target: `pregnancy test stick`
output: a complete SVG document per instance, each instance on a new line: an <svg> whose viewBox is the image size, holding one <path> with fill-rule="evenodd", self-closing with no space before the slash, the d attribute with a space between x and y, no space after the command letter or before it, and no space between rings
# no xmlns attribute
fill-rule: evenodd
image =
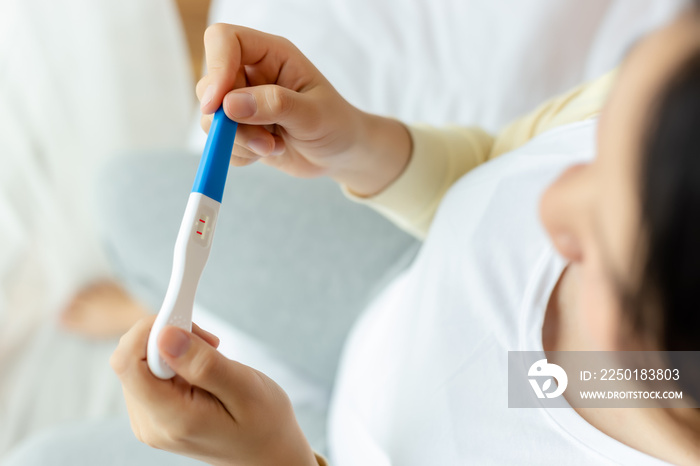
<svg viewBox="0 0 700 466"><path fill-rule="evenodd" d="M160 356L157 344L160 333L165 326L172 325L191 332L192 325L192 313L196 290L202 273L208 259L216 226L232 150L238 125L224 114L222 107L214 115L206 144L175 244L172 271L167 291L161 308L151 330L147 348L147 359L150 370L157 378L170 379L176 374Z"/></svg>

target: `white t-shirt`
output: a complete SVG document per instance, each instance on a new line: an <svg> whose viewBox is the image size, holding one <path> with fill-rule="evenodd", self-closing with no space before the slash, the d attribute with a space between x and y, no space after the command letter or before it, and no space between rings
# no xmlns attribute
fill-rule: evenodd
<svg viewBox="0 0 700 466"><path fill-rule="evenodd" d="M566 264L554 251L539 221L538 206L542 192L567 166L594 158L596 121L591 120L554 129L518 149L472 171L454 185L443 201L415 263L378 298L359 321L347 342L332 403L329 430L331 463L336 466L440 465L485 464L666 464L604 435L571 409L508 409L507 382L508 350L542 351L542 324L548 299Z"/></svg>

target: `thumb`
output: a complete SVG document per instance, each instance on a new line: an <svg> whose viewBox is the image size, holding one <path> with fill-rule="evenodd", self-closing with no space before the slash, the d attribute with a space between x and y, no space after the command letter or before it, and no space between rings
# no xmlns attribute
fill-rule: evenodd
<svg viewBox="0 0 700 466"><path fill-rule="evenodd" d="M223 105L225 113L233 120L243 124L260 125L278 124L291 131L308 131L318 124L319 118L319 109L314 97L306 93L297 92L278 85L262 85L235 90L224 96Z"/></svg>
<svg viewBox="0 0 700 466"><path fill-rule="evenodd" d="M194 334L173 326L168 326L162 330L158 341L158 345L161 356L176 373L192 385L203 389L214 395L226 405L244 403L259 390L259 379L252 368L228 359L203 339Z"/></svg>

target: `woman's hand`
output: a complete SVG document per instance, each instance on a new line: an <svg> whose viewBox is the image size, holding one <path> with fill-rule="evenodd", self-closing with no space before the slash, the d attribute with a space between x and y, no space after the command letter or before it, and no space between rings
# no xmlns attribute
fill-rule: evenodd
<svg viewBox="0 0 700 466"><path fill-rule="evenodd" d="M402 172L410 156L411 142L408 130L398 121L367 114L350 105L300 51L286 39L239 26L216 24L207 29L204 38L208 73L197 85L196 89L203 113L202 126L207 131L211 123L211 116L222 104L227 115L241 124L232 155L231 163L240 167L259 160L292 175L302 177L329 176L361 195L372 195L382 190Z"/></svg>
<svg viewBox="0 0 700 466"><path fill-rule="evenodd" d="M148 369L146 358L147 339L155 317L151 316L140 320L121 340L110 361L114 370L121 380L133 431L139 440L153 447L195 458L214 465L317 465L314 455L296 420L291 404L285 392L267 376L249 367L227 359L216 350L219 339L194 325L192 334L172 326L164 329L159 339L160 354L177 374L172 380L157 379Z"/></svg>

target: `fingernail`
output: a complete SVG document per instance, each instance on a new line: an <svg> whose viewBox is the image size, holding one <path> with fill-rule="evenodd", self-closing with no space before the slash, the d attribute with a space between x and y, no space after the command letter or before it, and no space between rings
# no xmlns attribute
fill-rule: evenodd
<svg viewBox="0 0 700 466"><path fill-rule="evenodd" d="M212 100L214 96L214 88L211 84L205 89L205 91L202 96L200 108L202 109L208 105Z"/></svg>
<svg viewBox="0 0 700 466"><path fill-rule="evenodd" d="M228 115L234 119L237 118L245 118L253 116L257 109L257 105L255 99L251 94L243 92L236 93L230 93L226 98L226 108Z"/></svg>
<svg viewBox="0 0 700 466"><path fill-rule="evenodd" d="M261 139L253 139L248 142L248 146L250 150L262 156L267 156L270 152L270 146L267 140Z"/></svg>
<svg viewBox="0 0 700 466"><path fill-rule="evenodd" d="M187 351L191 343L190 336L183 330L175 326L164 331L161 334L159 341L159 346L162 351L173 357L180 357Z"/></svg>

